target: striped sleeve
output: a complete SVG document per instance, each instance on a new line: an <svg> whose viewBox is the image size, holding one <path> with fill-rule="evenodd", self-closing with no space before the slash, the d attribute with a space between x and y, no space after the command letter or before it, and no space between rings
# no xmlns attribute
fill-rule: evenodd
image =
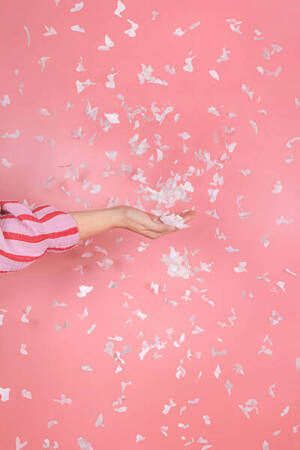
<svg viewBox="0 0 300 450"><path fill-rule="evenodd" d="M79 231L77 224L71 215L65 212L57 210L55 207L48 205L40 205L32 209L20 202L16 201L0 201L0 273L6 273L21 270L34 262L48 252L59 253L63 253L71 249L80 242Z"/></svg>

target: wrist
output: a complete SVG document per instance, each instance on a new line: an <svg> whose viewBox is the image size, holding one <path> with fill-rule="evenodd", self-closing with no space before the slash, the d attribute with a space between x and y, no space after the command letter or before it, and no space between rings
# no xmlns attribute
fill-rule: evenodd
<svg viewBox="0 0 300 450"><path fill-rule="evenodd" d="M112 216L112 228L121 227L125 226L124 225L124 220L125 214L123 205L119 205L121 206L117 206L110 208L110 209Z"/></svg>

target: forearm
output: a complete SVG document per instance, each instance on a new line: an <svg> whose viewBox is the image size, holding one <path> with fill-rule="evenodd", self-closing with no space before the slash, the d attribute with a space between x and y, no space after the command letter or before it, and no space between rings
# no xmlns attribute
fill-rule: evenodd
<svg viewBox="0 0 300 450"><path fill-rule="evenodd" d="M74 211L67 213L72 216L77 224L79 231L80 236L80 240L90 237L109 230L113 228L122 226L122 207L113 207L111 208L101 209L82 211Z"/></svg>

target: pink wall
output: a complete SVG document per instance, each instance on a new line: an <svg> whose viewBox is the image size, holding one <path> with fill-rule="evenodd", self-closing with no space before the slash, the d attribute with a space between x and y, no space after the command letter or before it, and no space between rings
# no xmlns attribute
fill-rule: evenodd
<svg viewBox="0 0 300 450"><path fill-rule="evenodd" d="M194 187L185 200L177 200L170 212L196 207L198 214L189 228L153 241L126 230L115 229L90 239L63 255L49 254L21 272L1 276L0 321L0 449L126 450L141 449L287 450L300 448L299 245L300 96L299 81L299 2L223 1L147 1L103 2L92 0L78 3L65 0L13 1L2 3L0 23L1 82L0 87L1 199L26 201L29 205L50 204L67 211L102 208L125 203L151 210L167 211L167 206L148 199L143 188L158 190L177 174ZM172 276L162 258L173 250L188 260L189 268L186 278ZM82 285L93 289L84 296L79 295ZM107 51L98 48L112 42ZM114 263L104 266L107 257Z"/></svg>

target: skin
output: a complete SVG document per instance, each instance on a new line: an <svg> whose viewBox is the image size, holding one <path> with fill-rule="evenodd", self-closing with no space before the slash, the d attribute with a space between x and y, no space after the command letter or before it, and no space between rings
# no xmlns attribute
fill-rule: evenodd
<svg viewBox="0 0 300 450"><path fill-rule="evenodd" d="M120 227L134 232L151 239L155 239L169 233L175 232L181 230L169 226L160 221L158 217L148 212L143 211L134 207L123 205L102 209L82 211L74 211L69 213L77 223L80 235L80 239L85 239L114 228ZM195 217L196 212L191 210L183 213L176 213L183 218L185 223L189 222Z"/></svg>

